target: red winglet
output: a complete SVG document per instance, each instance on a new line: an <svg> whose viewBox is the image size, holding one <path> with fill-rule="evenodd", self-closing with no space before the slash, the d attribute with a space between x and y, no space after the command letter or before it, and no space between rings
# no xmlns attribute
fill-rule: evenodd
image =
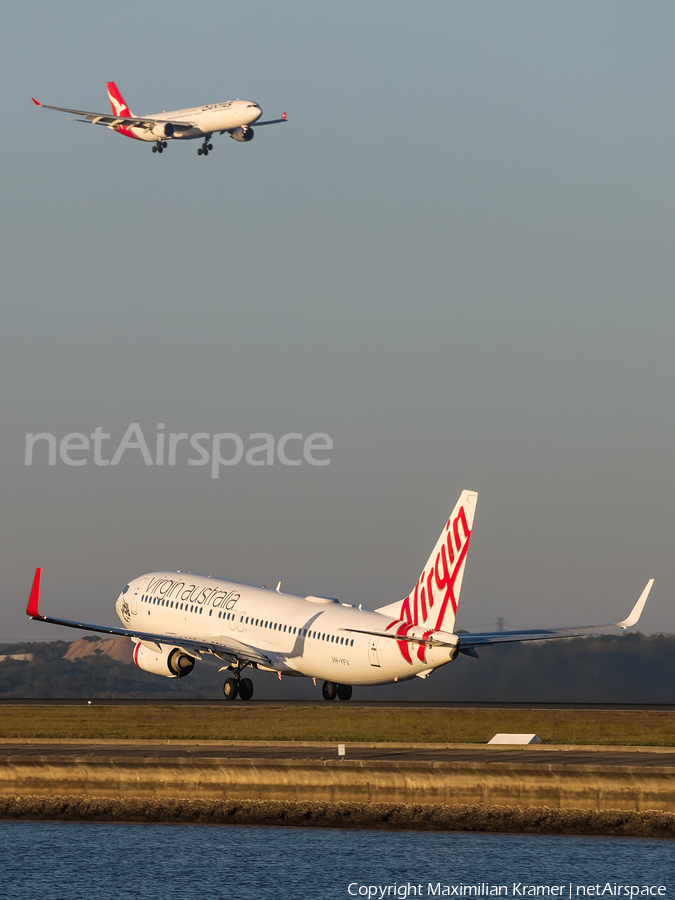
<svg viewBox="0 0 675 900"><path fill-rule="evenodd" d="M39 596L40 584L41 568L38 567L36 570L33 583L27 608L27 615L33 618L42 618L39 613Z"/></svg>
<svg viewBox="0 0 675 900"><path fill-rule="evenodd" d="M31 98L36 105L41 106L43 105L35 99L33 97Z"/></svg>
<svg viewBox="0 0 675 900"><path fill-rule="evenodd" d="M282 120L286 120L287 118L287 113L285 112L283 112L282 116ZM39 105L41 105L40 103Z"/></svg>

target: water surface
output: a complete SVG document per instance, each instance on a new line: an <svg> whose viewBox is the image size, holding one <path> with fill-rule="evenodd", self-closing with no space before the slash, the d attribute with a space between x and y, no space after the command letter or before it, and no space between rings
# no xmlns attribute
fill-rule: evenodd
<svg viewBox="0 0 675 900"><path fill-rule="evenodd" d="M474 896L467 891L507 888L506 897L531 896L526 886L557 887L560 891L542 895L568 897L598 896L587 888L598 885L604 897L628 896L616 893L616 885L632 885L652 891L650 896L675 897L675 844L666 840L497 834L385 832L329 829L98 823L0 822L1 899L72 900L95 897L99 900L190 900L301 900L313 898L347 900L351 896L392 897Z"/></svg>

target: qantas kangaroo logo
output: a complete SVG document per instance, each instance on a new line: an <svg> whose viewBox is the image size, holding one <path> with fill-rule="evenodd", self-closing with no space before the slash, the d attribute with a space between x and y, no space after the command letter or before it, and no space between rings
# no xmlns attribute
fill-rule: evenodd
<svg viewBox="0 0 675 900"><path fill-rule="evenodd" d="M457 610L457 602L454 591L455 583L464 562L468 548L471 533L467 523L464 507L462 505L454 519L448 519L445 531L445 538L429 571L423 571L418 580L412 593L401 602L400 618L389 625L388 629L398 626L395 633L405 637L413 627L419 624L428 626L423 635L424 641L436 630L441 630L448 603L452 604L453 618ZM398 645L403 658L412 665L409 641L399 641ZM420 643L417 652L418 659L424 663L426 646Z"/></svg>
<svg viewBox="0 0 675 900"><path fill-rule="evenodd" d="M114 84L108 85L108 93L113 113L115 115L119 117L129 117L131 114L124 100Z"/></svg>
<svg viewBox="0 0 675 900"><path fill-rule="evenodd" d="M126 112L125 105L116 98L110 95L111 104L113 108L114 113L119 116L122 115Z"/></svg>

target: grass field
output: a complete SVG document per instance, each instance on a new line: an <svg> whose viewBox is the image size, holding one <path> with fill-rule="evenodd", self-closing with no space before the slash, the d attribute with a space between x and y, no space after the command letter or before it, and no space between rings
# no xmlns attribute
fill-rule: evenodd
<svg viewBox="0 0 675 900"><path fill-rule="evenodd" d="M545 743L653 746L675 746L675 712L666 711L441 709L366 709L346 706L304 707L246 706L199 707L125 706L60 707L52 706L0 707L0 738L167 739L209 740L273 740L415 742L487 742L496 732L536 733Z"/></svg>

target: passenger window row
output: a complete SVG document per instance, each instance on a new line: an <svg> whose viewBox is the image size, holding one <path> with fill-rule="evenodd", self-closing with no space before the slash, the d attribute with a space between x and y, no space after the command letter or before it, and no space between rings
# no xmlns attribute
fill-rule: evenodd
<svg viewBox="0 0 675 900"><path fill-rule="evenodd" d="M199 607L196 605L190 605L187 603L180 603L177 601L170 601L166 599L157 598L153 598L146 595L141 595L141 601L153 605L157 605L164 606L201 614L203 613L203 607Z"/></svg>
<svg viewBox="0 0 675 900"><path fill-rule="evenodd" d="M247 616L244 623L259 627L289 633L294 635L298 634L305 638L315 639L350 646L354 646L354 640L348 638L308 629L301 629L294 626L286 625L266 620ZM199 607L165 599L153 598L143 594L140 601L154 605L160 605L187 611L194 612L203 613L203 607ZM235 613L220 611L217 616L226 620L233 620L237 617ZM212 610L208 610L211 616Z"/></svg>
<svg viewBox="0 0 675 900"><path fill-rule="evenodd" d="M307 629L303 629L274 622L246 616L245 624L250 624L254 626L285 632L295 635L336 643L349 646L353 646L355 640ZM228 618L231 614L227 614Z"/></svg>

